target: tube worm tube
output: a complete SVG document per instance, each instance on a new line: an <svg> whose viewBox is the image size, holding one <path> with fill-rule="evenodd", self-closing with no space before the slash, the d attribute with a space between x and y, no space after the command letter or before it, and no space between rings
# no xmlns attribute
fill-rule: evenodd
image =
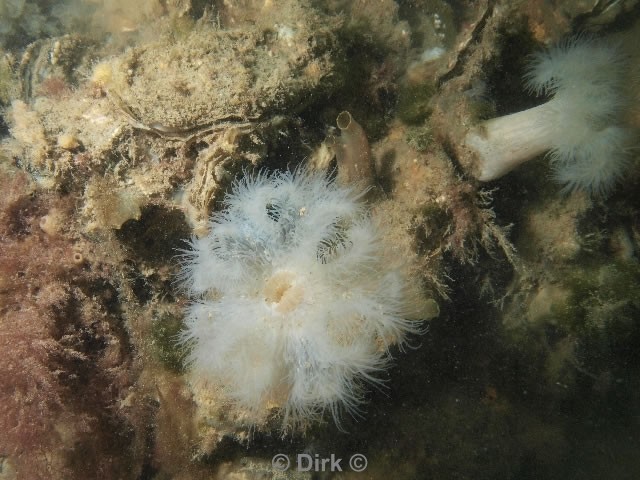
<svg viewBox="0 0 640 480"><path fill-rule="evenodd" d="M341 132L340 137L333 139L333 146L336 156L338 168L337 182L344 185L356 183L368 186L375 186L374 173L374 167L368 140L364 131L360 125L356 122L348 111L343 111L337 116L336 123Z"/></svg>

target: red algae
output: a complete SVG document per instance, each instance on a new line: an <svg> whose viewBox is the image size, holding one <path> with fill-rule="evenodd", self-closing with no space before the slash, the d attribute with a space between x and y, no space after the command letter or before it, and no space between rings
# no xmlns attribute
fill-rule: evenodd
<svg viewBox="0 0 640 480"><path fill-rule="evenodd" d="M99 478L126 478L125 472L134 465L133 458L124 459L119 450L117 459L108 452L129 442L126 421L114 407L124 389L132 383L128 373L130 366L117 312L112 311L104 296L94 295L98 285L106 291L115 289L90 270L78 265L74 257L74 241L67 235L48 235L38 227L45 211L45 197L34 190L26 174L2 170L0 180L5 187L0 200L0 306L0 349L4 357L0 365L0 451L6 456L5 463L16 472L18 479L59 478L78 478L100 472ZM63 200L49 201L61 209L68 208Z"/></svg>

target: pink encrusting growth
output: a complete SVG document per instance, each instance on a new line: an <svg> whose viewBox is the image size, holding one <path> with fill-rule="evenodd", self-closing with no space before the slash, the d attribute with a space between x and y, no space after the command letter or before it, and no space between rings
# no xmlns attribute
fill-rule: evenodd
<svg viewBox="0 0 640 480"><path fill-rule="evenodd" d="M548 102L528 110L486 121L468 133L464 142L476 159L475 174L480 181L489 181L499 178L526 161L548 152L555 180L564 185L566 190L582 189L590 193L601 195L608 193L622 176L629 161L628 152L631 134L623 125L622 116L624 112L623 82L626 65L625 58L616 47L605 42L582 38L574 38L533 56L525 78L527 87L532 93L552 96Z"/></svg>

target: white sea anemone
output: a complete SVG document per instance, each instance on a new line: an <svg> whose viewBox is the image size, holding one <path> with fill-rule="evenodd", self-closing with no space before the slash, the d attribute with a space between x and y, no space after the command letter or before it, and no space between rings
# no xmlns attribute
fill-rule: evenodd
<svg viewBox="0 0 640 480"><path fill-rule="evenodd" d="M534 55L525 78L527 86L532 92L553 96L547 103L527 110L487 121L467 134L465 143L477 157L477 178L482 181L489 181L500 177L527 160L549 151L555 180L565 185L566 190L582 189L595 194L606 194L623 174L628 162L627 150L630 134L621 124L624 102L622 92L625 60L615 46L586 38L575 38L546 51Z"/></svg>
<svg viewBox="0 0 640 480"><path fill-rule="evenodd" d="M226 209L211 216L209 236L191 241L191 248L184 253L182 281L193 301L186 314L184 341L190 345L189 362L193 377L222 387L227 399L259 423L270 409L277 408L282 415L284 428L304 426L329 410L338 422L341 410L354 411L362 401L364 383L379 382L379 375L389 362L391 345L404 343L408 334L421 331L420 319L428 316L416 290L405 277L402 262L394 261L385 252L380 233L355 192L315 174L303 170L295 173L262 174L239 181L226 199Z"/></svg>

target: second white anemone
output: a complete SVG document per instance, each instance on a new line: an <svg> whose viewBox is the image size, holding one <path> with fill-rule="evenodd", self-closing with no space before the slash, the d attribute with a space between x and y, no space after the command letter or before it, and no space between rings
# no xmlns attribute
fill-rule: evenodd
<svg viewBox="0 0 640 480"><path fill-rule="evenodd" d="M555 47L534 55L525 78L528 89L537 94L545 94L553 97L542 105L520 112L489 120L470 130L465 139L465 144L476 158L475 174L480 181L488 181L497 179L522 163L549 151L555 180L564 185L566 190L581 189L593 194L605 195L623 175L629 160L628 152L630 133L622 124L621 116L624 112L623 85L626 64L624 56L613 46L605 42L584 38L570 39Z"/></svg>

